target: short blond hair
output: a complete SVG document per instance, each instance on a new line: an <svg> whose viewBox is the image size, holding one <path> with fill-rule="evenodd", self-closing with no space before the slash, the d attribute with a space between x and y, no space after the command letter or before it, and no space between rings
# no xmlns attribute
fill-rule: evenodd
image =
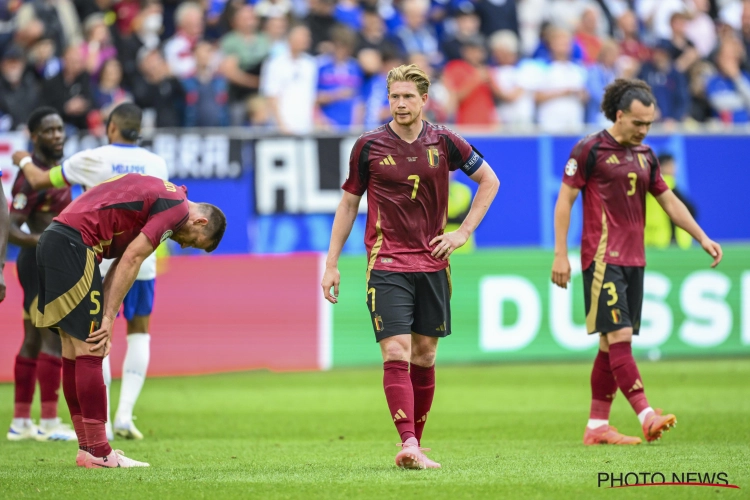
<svg viewBox="0 0 750 500"><path fill-rule="evenodd" d="M390 95L390 88L392 83L397 82L411 82L415 83L418 92L420 96L429 92L430 80L426 73L415 64L411 64L407 65L402 65L394 68L389 71L387 77L387 90Z"/></svg>

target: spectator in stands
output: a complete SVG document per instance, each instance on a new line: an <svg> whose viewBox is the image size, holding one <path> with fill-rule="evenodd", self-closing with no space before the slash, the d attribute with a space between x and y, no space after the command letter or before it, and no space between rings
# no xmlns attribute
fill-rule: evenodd
<svg viewBox="0 0 750 500"><path fill-rule="evenodd" d="M307 134L313 130L318 70L315 58L306 52L311 48L311 31L304 25L300 24L291 28L288 37L289 52L276 55L262 68L261 93L266 98L273 117L280 131L286 134Z"/></svg>
<svg viewBox="0 0 750 500"><path fill-rule="evenodd" d="M708 57L715 49L717 42L716 26L713 20L709 14L710 8L710 0L693 0L696 10L684 30L684 35L693 45L701 58Z"/></svg>
<svg viewBox="0 0 750 500"><path fill-rule="evenodd" d="M329 126L340 129L362 124L361 92L363 83L363 77L362 72L356 60L352 57L356 42L356 34L351 30L343 26L337 26L332 33L332 39L334 46L334 51L332 56L326 58L320 63L318 75L318 91L317 102L320 107L322 117Z"/></svg>
<svg viewBox="0 0 750 500"><path fill-rule="evenodd" d="M552 35L561 29L567 33L571 33L563 28L560 28L551 23L544 23L541 28L540 39L539 45L531 56L535 59L546 62L551 62L553 59L551 45L550 47ZM583 60L584 55L582 47L570 36L570 60L580 64Z"/></svg>
<svg viewBox="0 0 750 500"><path fill-rule="evenodd" d="M86 36L86 41L81 46L82 56L85 63L87 72L94 78L98 78L100 70L104 62L117 56L117 51L112 42L110 35L109 29L105 23L103 14L96 13L90 15L86 20L84 24L84 29Z"/></svg>
<svg viewBox="0 0 750 500"><path fill-rule="evenodd" d="M552 0L549 4L547 12L547 19L556 27L561 28L570 33L574 33L578 28L587 10L592 10L596 19L592 24L600 31L596 34L601 37L606 31L606 22L600 6L596 0Z"/></svg>
<svg viewBox="0 0 750 500"><path fill-rule="evenodd" d="M599 58L597 63L588 69L588 75L586 88L589 98L587 103L586 122L591 124L595 124L606 127L609 122L600 109L605 87L611 83L618 77L617 62L619 55L619 47L617 43L612 40L605 40L599 53Z"/></svg>
<svg viewBox="0 0 750 500"><path fill-rule="evenodd" d="M88 114L93 108L93 95L90 76L85 68L85 64L79 47L74 46L68 48L64 54L62 71L54 77L43 82L41 90L41 105L51 106L58 111L66 124L80 130L88 130Z"/></svg>
<svg viewBox="0 0 750 500"><path fill-rule="evenodd" d="M443 61L443 56L440 51L439 43L434 28L428 23L429 0L404 0L402 7L404 19L404 24L397 29L396 36L400 44L404 54L410 54L417 53L426 54L431 65L440 65Z"/></svg>
<svg viewBox="0 0 750 500"><path fill-rule="evenodd" d="M493 125L498 123L493 96L493 84L490 70L486 63L487 57L484 38L479 34L464 41L461 51L462 58L448 62L445 67L443 77L446 87L450 90L456 105L455 121L456 125Z"/></svg>
<svg viewBox="0 0 750 500"><path fill-rule="evenodd" d="M264 19L262 25L262 31L269 41L269 52L267 57L273 57L287 51L288 50L287 39L287 35L289 27L289 22L286 16L268 17Z"/></svg>
<svg viewBox="0 0 750 500"><path fill-rule="evenodd" d="M98 85L95 87L93 95L95 109L100 110L101 120L101 124L105 123L112 109L124 102L131 102L133 98L122 86L123 73L121 63L116 59L108 59L103 65L99 74Z"/></svg>
<svg viewBox="0 0 750 500"><path fill-rule="evenodd" d="M357 52L363 49L368 48L374 49L380 52L387 52L391 53L399 49L392 39L391 41L387 36L385 23L376 9L366 8L363 12L362 21L362 28L358 35L358 39Z"/></svg>
<svg viewBox="0 0 750 500"><path fill-rule="evenodd" d="M701 57L692 42L686 36L686 30L688 19L687 14L683 11L677 11L672 14L670 22L672 37L668 40L670 55L678 72L684 73Z"/></svg>
<svg viewBox="0 0 750 500"><path fill-rule="evenodd" d="M334 16L338 22L349 27L358 32L362 27L362 22L363 10L358 1L356 0L339 0L334 11Z"/></svg>
<svg viewBox="0 0 750 500"><path fill-rule="evenodd" d="M42 37L50 38L55 42L56 56L61 56L69 46L76 46L82 42L81 26L76 10L71 0L31 0L25 2L17 12L17 25L16 40L24 46L28 47Z"/></svg>
<svg viewBox="0 0 750 500"><path fill-rule="evenodd" d="M29 62L33 67L38 78L41 81L52 78L58 74L62 68L62 60L55 55L55 46L53 41L48 38L42 38L35 43L28 51L28 56Z"/></svg>
<svg viewBox="0 0 750 500"><path fill-rule="evenodd" d="M539 38L542 26L547 16L548 7L550 0L522 0L517 7L517 12L519 28L519 56L528 55L532 54L539 44Z"/></svg>
<svg viewBox="0 0 750 500"><path fill-rule="evenodd" d="M689 75L690 109L688 113L690 118L700 123L704 123L716 116L706 93L706 85L709 78L713 75L714 71L710 63L703 61L699 61L690 68Z"/></svg>
<svg viewBox="0 0 750 500"><path fill-rule="evenodd" d="M534 84L538 123L543 130L553 132L559 132L577 130L583 126L585 117L585 104L587 100L586 85L587 74L585 68L571 59L572 46L570 33L560 28L552 28L549 33L549 48L551 55L551 60L537 75L537 80Z"/></svg>
<svg viewBox="0 0 750 500"><path fill-rule="evenodd" d="M187 1L179 5L174 15L177 32L164 44L164 55L172 74L178 78L185 78L195 73L195 61L193 55L193 51L196 44L202 37L204 32L203 10L200 5L191 1Z"/></svg>
<svg viewBox="0 0 750 500"><path fill-rule="evenodd" d="M196 61L196 71L194 75L182 81L186 96L184 127L220 127L229 125L228 96L228 87L226 79L217 72L217 53L211 42L201 41L196 44L194 51L194 57Z"/></svg>
<svg viewBox="0 0 750 500"><path fill-rule="evenodd" d="M244 124L247 118L247 99L258 92L261 69L261 64L268 55L271 49L271 42L265 34L258 31L258 21L252 6L246 5L238 9L235 13L232 24L233 30L225 35L221 41L221 49L225 58L222 66L222 70L229 82L229 99L230 123L235 126Z"/></svg>
<svg viewBox="0 0 750 500"><path fill-rule="evenodd" d="M696 10L692 0L641 0L635 4L637 15L645 25L647 29L653 36L657 40L671 39L672 35L671 19L673 14L677 12L682 12L690 18Z"/></svg>
<svg viewBox="0 0 750 500"><path fill-rule="evenodd" d="M689 91L687 79L684 73L678 71L672 58L672 44L665 40L658 43L653 50L652 61L645 63L642 68L639 77L650 85L656 100L658 112L658 121L663 121L669 124L683 121L686 117L689 110Z"/></svg>
<svg viewBox="0 0 750 500"><path fill-rule="evenodd" d="M446 123L450 114L452 103L452 99L449 91L444 84L442 80L438 78L436 69L428 63L428 59L424 54L411 54L408 59L408 64L414 64L423 69L432 83L430 84L428 101L422 109L424 118L431 123ZM386 60L384 69L387 71L402 64L401 60L393 58L390 62Z"/></svg>
<svg viewBox="0 0 750 500"><path fill-rule="evenodd" d="M276 129L276 124L274 120L267 99L263 96L258 94L248 99L247 103L248 125L254 128L265 129L270 131Z"/></svg>
<svg viewBox="0 0 750 500"><path fill-rule="evenodd" d="M363 112L363 121L365 130L371 130L388 121L391 117L388 98L387 83L387 73L393 67L390 62L387 67L384 54L373 48L367 48L360 51L357 56L358 62L363 71L364 81L362 90Z"/></svg>
<svg viewBox="0 0 750 500"><path fill-rule="evenodd" d="M481 32L486 38L497 31L504 30L510 30L517 34L519 33L517 6L517 0L478 0L474 2L475 10L481 21Z"/></svg>
<svg viewBox="0 0 750 500"><path fill-rule="evenodd" d="M715 56L715 65L719 73L709 79L706 90L709 100L722 122L727 123L750 123L750 74L741 70L741 63L743 55L743 48L737 39L728 38L723 40Z"/></svg>
<svg viewBox="0 0 750 500"><path fill-rule="evenodd" d="M11 45L4 53L0 62L0 109L5 116L3 120L3 128L12 129L22 129L29 115L39 105L38 98L39 94L36 79L33 73L28 67L22 49L16 45Z"/></svg>
<svg viewBox="0 0 750 500"><path fill-rule="evenodd" d="M291 0L259 0L254 6L256 15L261 18L273 18L286 17L292 9L292 4Z"/></svg>
<svg viewBox="0 0 750 500"><path fill-rule="evenodd" d="M745 63L744 68L746 71L750 71L750 0L744 0L741 18L740 36L741 36L744 48L745 56Z"/></svg>
<svg viewBox="0 0 750 500"><path fill-rule="evenodd" d="M465 3L456 13L454 17L455 21L455 32L446 38L442 44L442 51L446 60L449 61L461 58L461 51L464 41L474 37L480 33L480 19L476 14L472 3Z"/></svg>
<svg viewBox="0 0 750 500"><path fill-rule="evenodd" d="M329 53L332 51L331 36L332 29L339 24L335 17L335 12L336 0L309 0L309 13L305 19L305 23L308 27L310 31L312 39L312 50L314 54Z"/></svg>
<svg viewBox="0 0 750 500"><path fill-rule="evenodd" d="M133 96L137 105L144 109L144 117L147 109L149 114L155 114L153 125L157 127L180 127L183 122L185 95L183 87L177 78L171 75L169 67L158 49L142 53L139 67L142 77L137 79L132 89Z"/></svg>
<svg viewBox="0 0 750 500"><path fill-rule="evenodd" d="M627 9L617 20L619 34L618 37L620 41L620 47L622 55L627 56L637 61L644 61L649 60L651 56L651 52L647 45L641 41L638 25L638 19L633 11Z"/></svg>
<svg viewBox="0 0 750 500"><path fill-rule="evenodd" d="M492 69L492 76L494 83L495 96L498 100L497 111L501 124L516 127L529 127L533 125L535 109L534 97L531 87L534 81L534 74L538 69L538 64L530 60L519 60L519 41L515 33L509 30L502 30L493 34L489 43L496 66Z"/></svg>
<svg viewBox="0 0 750 500"><path fill-rule="evenodd" d="M20 5L20 1L11 2L7 1L0 2L0 55L4 53L7 48L12 44L16 29L16 11Z"/></svg>
<svg viewBox="0 0 750 500"><path fill-rule="evenodd" d="M577 30L574 37L575 42L580 45L583 51L583 63L587 65L593 65L599 60L599 52L602 46L602 41L598 32L598 18L597 11L592 7L586 7L583 11Z"/></svg>

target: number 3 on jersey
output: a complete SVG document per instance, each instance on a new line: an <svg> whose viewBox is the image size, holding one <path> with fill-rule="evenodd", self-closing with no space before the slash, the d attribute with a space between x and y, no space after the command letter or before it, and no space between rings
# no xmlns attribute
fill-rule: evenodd
<svg viewBox="0 0 750 500"><path fill-rule="evenodd" d="M414 181L414 184L412 192L411 198L413 201L416 197L419 185L420 176L416 175L411 175L406 179Z"/></svg>
<svg viewBox="0 0 750 500"><path fill-rule="evenodd" d="M635 172L631 172L627 174L630 181L630 189L625 193L629 196L631 196L635 194L636 190L637 174Z"/></svg>

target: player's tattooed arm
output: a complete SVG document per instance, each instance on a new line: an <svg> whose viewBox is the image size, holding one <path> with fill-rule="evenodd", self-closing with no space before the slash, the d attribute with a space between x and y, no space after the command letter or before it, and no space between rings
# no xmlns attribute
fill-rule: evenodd
<svg viewBox="0 0 750 500"><path fill-rule="evenodd" d="M350 234L357 215L361 197L344 191L342 199L337 209L334 220L324 274L321 285L323 289L324 298L330 302L336 304L339 291L340 278L340 274L338 270L338 261L344 245ZM331 294L331 288L333 288L333 294Z"/></svg>
<svg viewBox="0 0 750 500"><path fill-rule="evenodd" d="M691 235L713 259L711 267L715 267L721 262L723 255L721 247L719 244L711 240L697 223L684 203L676 196L672 190L668 189L656 197L656 199L675 225L683 229Z"/></svg>
<svg viewBox="0 0 750 500"><path fill-rule="evenodd" d="M13 163L21 168L32 189L37 190L53 187L49 170L43 170L32 163L30 153L25 151L15 151L12 155Z"/></svg>
<svg viewBox="0 0 750 500"><path fill-rule="evenodd" d="M4 300L6 293L6 287L3 274L9 230L10 223L9 216L8 205L2 188L0 188L0 303Z"/></svg>
<svg viewBox="0 0 750 500"><path fill-rule="evenodd" d="M572 207L580 191L579 189L572 187L566 183L562 183L555 208L554 222L555 232L555 244L554 257L551 277L551 281L558 286L562 288L567 288L571 275L571 269L568 257L567 241Z"/></svg>
<svg viewBox="0 0 750 500"><path fill-rule="evenodd" d="M10 213L10 225L7 240L11 243L21 247L35 247L39 241L40 234L30 234L20 229L27 220L27 215L16 212Z"/></svg>

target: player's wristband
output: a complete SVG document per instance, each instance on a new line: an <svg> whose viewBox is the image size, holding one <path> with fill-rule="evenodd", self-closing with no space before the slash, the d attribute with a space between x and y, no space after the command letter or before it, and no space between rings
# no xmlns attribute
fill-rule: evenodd
<svg viewBox="0 0 750 500"><path fill-rule="evenodd" d="M32 162L32 158L30 156L26 156L28 157L24 157L19 163L18 165L23 171L23 168L27 165Z"/></svg>
<svg viewBox="0 0 750 500"><path fill-rule="evenodd" d="M62 166L58 165L49 170L49 174L50 182L54 188L62 188L69 187L62 172Z"/></svg>

